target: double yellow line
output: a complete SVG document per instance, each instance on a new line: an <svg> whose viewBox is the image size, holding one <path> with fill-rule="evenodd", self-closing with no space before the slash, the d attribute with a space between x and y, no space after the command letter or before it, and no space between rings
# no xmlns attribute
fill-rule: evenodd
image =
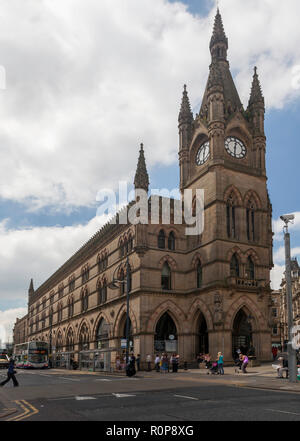
<svg viewBox="0 0 300 441"><path fill-rule="evenodd" d="M5 420L8 421L20 421L24 419L28 418L40 412L36 409L36 408L26 401L25 400L21 400L19 401L15 401L15 403L21 407L24 412L12 418Z"/></svg>

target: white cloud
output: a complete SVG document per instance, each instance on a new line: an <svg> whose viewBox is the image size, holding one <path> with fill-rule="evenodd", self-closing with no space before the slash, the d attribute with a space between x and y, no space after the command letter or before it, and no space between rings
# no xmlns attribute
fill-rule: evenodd
<svg viewBox="0 0 300 441"><path fill-rule="evenodd" d="M2 344L12 342L12 333L16 318L22 318L27 313L27 309L25 308L17 308L15 309L11 309L4 311L0 311L0 339Z"/></svg>
<svg viewBox="0 0 300 441"><path fill-rule="evenodd" d="M1 91L0 102L0 173L0 196L15 201L25 201L32 209L51 204L65 210L73 206L84 206L92 204L99 188L116 186L119 179L133 179L140 140L145 142L147 163L153 166L158 163L168 164L177 161L177 120L183 84L187 81L193 108L198 111L208 73L210 58L208 46L212 31L215 4L209 17L192 16L181 3L169 3L165 0L100 0L45 0L41 2L30 0L20 6L20 0L6 0L1 3L1 19L0 63L5 67L7 75L7 91ZM298 24L300 4L297 0L287 0L281 3L269 0L261 1L226 0L220 4L230 49L229 56L232 70L237 73L236 80L243 101L246 105L250 89L253 65L258 64L267 105L271 107L279 107L300 93L293 88L292 68L300 63L300 30Z"/></svg>
<svg viewBox="0 0 300 441"><path fill-rule="evenodd" d="M283 274L285 270L285 266L283 265L279 265L275 263L274 266L274 267L271 271L271 288L275 290L276 290L280 289L281 281L282 283Z"/></svg>
<svg viewBox="0 0 300 441"><path fill-rule="evenodd" d="M27 294L31 277L34 279L34 287L36 288L40 285L84 244L106 221L105 216L101 217L96 217L84 225L78 225L62 227L58 226L54 227L37 227L20 230L9 229L6 221L0 223L0 259L1 263L0 270L0 308L4 309L3 305L7 304L7 301L27 304Z"/></svg>

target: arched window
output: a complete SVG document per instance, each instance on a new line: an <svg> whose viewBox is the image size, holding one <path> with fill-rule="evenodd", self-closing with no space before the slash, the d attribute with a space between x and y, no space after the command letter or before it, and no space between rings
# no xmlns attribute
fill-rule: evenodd
<svg viewBox="0 0 300 441"><path fill-rule="evenodd" d="M69 353L70 352L74 351L74 334L72 329L71 327L68 331L67 337L66 340L66 349Z"/></svg>
<svg viewBox="0 0 300 441"><path fill-rule="evenodd" d="M103 284L99 284L98 289L98 304L100 304L100 305L106 302L107 300L107 282L105 278L102 283Z"/></svg>
<svg viewBox="0 0 300 441"><path fill-rule="evenodd" d="M158 321L155 329L154 346L155 351L164 352L162 351L173 352L177 352L178 348L177 347L177 329L175 324L173 320L167 312L162 315L162 316Z"/></svg>
<svg viewBox="0 0 300 441"><path fill-rule="evenodd" d="M226 216L227 234L228 238L236 238L236 203L234 195L234 193L231 193L227 201L226 206Z"/></svg>
<svg viewBox="0 0 300 441"><path fill-rule="evenodd" d="M73 316L74 312L74 300L73 296L71 296L68 301L68 317L71 318Z"/></svg>
<svg viewBox="0 0 300 441"><path fill-rule="evenodd" d="M108 348L109 344L108 326L105 320L102 318L97 329L96 338L97 344L97 348L100 349Z"/></svg>
<svg viewBox="0 0 300 441"><path fill-rule="evenodd" d="M171 290L171 271L169 266L167 262L165 262L162 269L161 280L161 285L163 290Z"/></svg>
<svg viewBox="0 0 300 441"><path fill-rule="evenodd" d="M130 234L128 244L128 250L129 252L133 251L133 238Z"/></svg>
<svg viewBox="0 0 300 441"><path fill-rule="evenodd" d="M62 321L63 306L61 302L60 302L58 306L58 322Z"/></svg>
<svg viewBox="0 0 300 441"><path fill-rule="evenodd" d="M59 284L58 291L58 297L61 298L63 297L64 291L64 286L62 283L60 286Z"/></svg>
<svg viewBox="0 0 300 441"><path fill-rule="evenodd" d="M249 201L247 205L246 212L246 217L247 237L248 241L254 241L255 239L255 206L252 201Z"/></svg>
<svg viewBox="0 0 300 441"><path fill-rule="evenodd" d="M255 266L251 257L249 256L247 260L246 271L246 277L251 280L254 280L255 278Z"/></svg>
<svg viewBox="0 0 300 441"><path fill-rule="evenodd" d="M89 348L89 335L87 325L84 323L82 326L79 337L79 350L88 350Z"/></svg>
<svg viewBox="0 0 300 441"><path fill-rule="evenodd" d="M240 275L239 265L239 261L237 256L238 255L234 254L231 259L230 266L230 273L232 277L239 277Z"/></svg>
<svg viewBox="0 0 300 441"><path fill-rule="evenodd" d="M52 326L53 322L53 308L51 307L49 311L49 326Z"/></svg>
<svg viewBox="0 0 300 441"><path fill-rule="evenodd" d="M196 267L197 281L197 288L201 288L202 284L202 266L200 261L198 261L197 268Z"/></svg>
<svg viewBox="0 0 300 441"><path fill-rule="evenodd" d="M175 249L175 236L173 232L170 232L168 239L168 249L174 251Z"/></svg>
<svg viewBox="0 0 300 441"><path fill-rule="evenodd" d="M56 352L61 352L63 349L63 341L61 332L60 331L57 337L56 344Z"/></svg>
<svg viewBox="0 0 300 441"><path fill-rule="evenodd" d="M82 276L82 282L83 284L87 282L89 279L89 266L88 264L83 267L81 272Z"/></svg>
<svg viewBox="0 0 300 441"><path fill-rule="evenodd" d="M87 311L88 307L88 293L87 289L83 289L85 290L82 290L81 296L81 300L82 312L83 312Z"/></svg>
<svg viewBox="0 0 300 441"><path fill-rule="evenodd" d="M162 229L159 233L158 238L158 248L161 249L165 249L165 234L163 230Z"/></svg>

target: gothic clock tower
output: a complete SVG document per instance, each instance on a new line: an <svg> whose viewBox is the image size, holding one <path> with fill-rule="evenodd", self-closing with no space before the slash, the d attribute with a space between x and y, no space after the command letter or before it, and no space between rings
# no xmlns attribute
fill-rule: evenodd
<svg viewBox="0 0 300 441"><path fill-rule="evenodd" d="M200 292L208 302L210 296L217 296L218 304L222 303L221 316L218 310L218 323L210 337L212 343L222 348L221 341L225 337L228 358L237 346L254 346L262 358L267 359L270 343L269 303L270 299L270 271L273 265L272 258L272 208L268 194L265 157L266 153L266 140L264 128L265 104L256 68L255 67L248 108L244 109L232 77L227 57L228 41L224 29L219 9L215 18L213 33L210 43L211 61L208 78L199 114L194 119L185 85L179 117L179 128L180 146L179 150L181 191L188 188L205 190L205 226L199 249L203 262L203 279L206 293Z"/></svg>

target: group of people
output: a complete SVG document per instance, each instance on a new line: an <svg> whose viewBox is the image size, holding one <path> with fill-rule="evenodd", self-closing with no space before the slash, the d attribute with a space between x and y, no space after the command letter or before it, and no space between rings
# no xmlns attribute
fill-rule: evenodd
<svg viewBox="0 0 300 441"><path fill-rule="evenodd" d="M172 372L174 373L178 372L179 362L180 358L178 354L174 353L169 357L168 357L167 353L163 353L162 355L156 354L155 361L155 368L156 372L161 372L163 373L170 372L170 365L172 368Z"/></svg>
<svg viewBox="0 0 300 441"><path fill-rule="evenodd" d="M202 363L204 363L205 367L207 370L207 374L211 374L224 375L224 357L222 353L223 352L218 352L218 354L215 360L212 360L210 354L198 354L197 359L198 367L200 368Z"/></svg>
<svg viewBox="0 0 300 441"><path fill-rule="evenodd" d="M207 374L211 373L212 374L224 375L224 357L222 352L218 352L216 359L212 359L211 354L197 354L197 360L198 366L200 369L203 362L207 370ZM244 355L238 348L237 353L237 357L235 360L235 364L238 369L243 373L247 373L246 369L248 365L249 359L247 355Z"/></svg>

